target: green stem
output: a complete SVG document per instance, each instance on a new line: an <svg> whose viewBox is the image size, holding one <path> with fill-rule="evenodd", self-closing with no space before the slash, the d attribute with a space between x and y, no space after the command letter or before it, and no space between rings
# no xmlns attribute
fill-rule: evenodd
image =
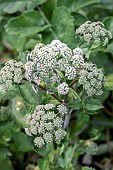
<svg viewBox="0 0 113 170"><path fill-rule="evenodd" d="M59 97L54 94L49 94L61 103L63 103L63 101L59 98L57 98ZM47 89L41 85L38 86L44 91L47 92ZM32 84L37 85L34 81L31 81ZM28 80L24 78L23 80L27 81Z"/></svg>
<svg viewBox="0 0 113 170"><path fill-rule="evenodd" d="M98 146L98 150L96 154L97 155L102 155L107 153L108 151L109 153L108 144L101 144ZM112 150L113 148L113 141L111 141L110 143Z"/></svg>
<svg viewBox="0 0 113 170"><path fill-rule="evenodd" d="M67 103L68 101L68 95L66 95L68 94L64 95L64 104L67 108L68 111L66 115L65 116L64 125L64 129L67 129L69 125L70 121L70 118L71 114L70 109Z"/></svg>
<svg viewBox="0 0 113 170"><path fill-rule="evenodd" d="M49 30L52 32L56 40L57 38L58 40L58 37L54 31L53 30L51 24L47 18L44 13L39 6L38 9L40 14L48 25L49 26L50 26Z"/></svg>
<svg viewBox="0 0 113 170"><path fill-rule="evenodd" d="M72 87L78 80L79 79L74 79L69 85L69 87Z"/></svg>

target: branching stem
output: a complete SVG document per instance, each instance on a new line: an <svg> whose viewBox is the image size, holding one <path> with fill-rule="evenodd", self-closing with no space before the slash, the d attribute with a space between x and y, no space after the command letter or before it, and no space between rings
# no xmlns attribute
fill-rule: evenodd
<svg viewBox="0 0 113 170"><path fill-rule="evenodd" d="M74 85L78 80L79 79L74 79L69 85L69 87L73 87L71 86Z"/></svg>
<svg viewBox="0 0 113 170"><path fill-rule="evenodd" d="M61 103L63 103L63 102L59 97L54 94L49 94ZM41 85L38 85L43 91L47 92L47 89ZM37 84L33 81L31 81L32 84L37 85ZM25 82L26 81L28 80L24 78Z"/></svg>

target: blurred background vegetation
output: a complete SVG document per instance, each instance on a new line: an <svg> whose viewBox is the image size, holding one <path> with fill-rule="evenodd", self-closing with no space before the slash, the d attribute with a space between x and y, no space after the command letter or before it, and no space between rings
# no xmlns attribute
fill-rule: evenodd
<svg viewBox="0 0 113 170"><path fill-rule="evenodd" d="M113 0L15 0L0 0L0 63L1 61L0 68L3 68L4 62L10 59L15 59L24 63L26 62L26 55L30 49L31 51L37 43L41 42L46 44L51 42L51 40L58 39L65 43L67 43L70 48L76 47L77 40L75 37L75 29L88 20L95 21L100 21L104 23L106 28L111 31L113 36ZM88 123L82 122L75 117L71 119L70 130L72 141L72 145L62 148L66 164L65 166L62 157L57 158L59 167L56 167L57 170L80 170L85 165L93 167L98 170L113 170L113 90L113 38L105 49L100 49L92 53L90 60L104 70L105 75L110 75L109 79L110 85L104 91L103 95L97 98L104 104L104 109L100 110L97 115L93 115ZM35 106L41 102L42 95L40 92L38 95L33 92L29 83L26 83L18 87L15 85L12 91L10 91L5 94L0 94L0 170L38 170L39 167L42 170L47 170L48 159L52 156L47 156L50 148L46 150L35 150L31 143L30 139L24 133L23 126L24 128L23 117L26 113L31 112L35 107ZM44 154L46 154L47 160L43 159ZM71 160L72 153L74 158Z"/></svg>

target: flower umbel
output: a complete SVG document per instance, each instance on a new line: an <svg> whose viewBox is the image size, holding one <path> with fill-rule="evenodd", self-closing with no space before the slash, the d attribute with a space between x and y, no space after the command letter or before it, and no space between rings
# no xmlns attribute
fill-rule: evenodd
<svg viewBox="0 0 113 170"><path fill-rule="evenodd" d="M84 63L83 68L80 72L79 74L80 78L79 76L79 82L83 85L83 89L85 90L87 95L89 96L96 95L100 95L103 93L102 89L103 83L105 78L103 73L101 69L98 69L96 65L91 63Z"/></svg>
<svg viewBox="0 0 113 170"><path fill-rule="evenodd" d="M25 128L25 132L30 136L34 136L34 142L37 147L41 147L46 144L49 143L53 142L60 143L63 138L65 137L66 133L67 132L63 130L63 121L61 111L61 109L59 113L58 109L55 109L55 105L48 103L50 104L42 105L38 105L35 110L33 114L31 115L29 114L25 116L26 123L28 124L28 127Z"/></svg>
<svg viewBox="0 0 113 170"><path fill-rule="evenodd" d="M18 62L13 60L10 60L6 62L4 67L0 70L0 91L1 93L5 93L6 91L10 89L14 82L15 83L20 83L22 79L22 68L23 64L22 62Z"/></svg>
<svg viewBox="0 0 113 170"><path fill-rule="evenodd" d="M91 45L100 45L105 46L108 42L108 40L112 38L112 36L111 32L107 30L104 28L104 24L103 23L98 21L96 22L86 21L88 22L86 22L79 27L76 31L76 33L82 42L83 42L90 46Z"/></svg>

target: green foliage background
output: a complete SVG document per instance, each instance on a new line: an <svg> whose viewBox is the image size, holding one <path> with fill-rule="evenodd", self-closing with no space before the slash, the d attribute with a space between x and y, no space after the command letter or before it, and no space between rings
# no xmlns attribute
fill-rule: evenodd
<svg viewBox="0 0 113 170"><path fill-rule="evenodd" d="M112 170L113 166L112 162L113 158L113 137L112 133L113 127L113 38L106 48L99 48L98 51L94 51L91 53L90 60L97 64L101 68L102 68L106 76L106 81L103 95L97 98L104 104L104 108L99 111L99 114L95 114L91 116L90 120L86 123L88 116L81 115L77 112L79 119L78 119L76 114L70 125L70 136L72 140L69 146L67 141L55 151L51 145L46 148L40 149L35 149L29 137L23 131L24 126L23 118L26 113L32 112L36 105L42 101L42 93L36 94L33 91L30 83L25 83L18 87L15 85L12 90L3 95L0 93L0 169L3 170L39 170L49 170L50 162L54 162L51 165L51 169L64 170L90 170L90 168L81 166L85 166L83 161L87 155L87 159L92 159L90 164L85 164L94 167L97 169ZM67 44L71 48L75 48L78 40L75 35L75 29L86 21L88 20L95 21L100 21L104 23L106 28L113 33L113 0L15 0L0 0L0 60L1 62L0 67L2 68L6 60L15 59L26 63L26 55L30 49L31 51L35 45L40 42L47 44L53 40L58 39ZM88 101L86 105L89 115L94 113L91 112L103 107L99 104L96 99L92 101ZM79 101L76 103L70 103L71 106L79 109L80 105ZM53 161L53 155L56 155L57 159ZM98 150L96 153L96 143L98 146ZM44 101L48 100L45 96ZM56 167L53 165L55 161ZM18 105L20 101L21 105Z"/></svg>

